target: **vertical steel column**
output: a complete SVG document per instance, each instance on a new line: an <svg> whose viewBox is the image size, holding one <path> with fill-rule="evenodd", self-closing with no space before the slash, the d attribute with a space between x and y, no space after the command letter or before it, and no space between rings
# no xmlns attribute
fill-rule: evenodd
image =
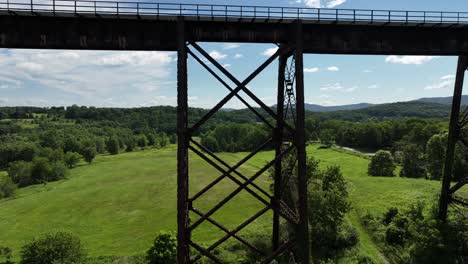
<svg viewBox="0 0 468 264"><path fill-rule="evenodd" d="M287 57L283 55L279 57L278 72L277 104L277 117L276 128L274 132L275 138L275 157L280 156L282 151L283 137L283 133L284 125L283 127L284 113L284 100L285 78L285 73L287 61ZM275 164L274 189L273 205L275 209L273 215L273 236L272 238L273 252L277 250L279 246L280 229L280 225L279 202L281 199L282 165L282 159L278 159Z"/></svg>
<svg viewBox="0 0 468 264"><path fill-rule="evenodd" d="M450 201L450 195L449 193L453 167L455 149L459 136L459 115L460 111L464 77L468 64L468 56L460 56L458 60L456 78L452 103L451 114L450 118L448 139L445 162L439 206L439 219L445 222L447 215L448 205Z"/></svg>
<svg viewBox="0 0 468 264"><path fill-rule="evenodd" d="M305 133L305 120L304 97L303 51L302 26L301 22L297 20L295 38L296 42L295 57L296 99L296 141L298 165L298 185L299 207L299 214L300 218L296 236L297 238L297 245L300 261L303 264L309 264L310 254L308 226L307 185L306 156Z"/></svg>
<svg viewBox="0 0 468 264"><path fill-rule="evenodd" d="M184 264L189 263L189 249L190 235L189 228L188 183L188 156L189 136L187 127L188 125L188 96L187 73L187 50L185 36L185 27L183 18L179 17L177 22L178 38L177 83L177 142L178 146L177 157L177 209L178 231L177 238L178 242L177 253L177 258L178 264Z"/></svg>

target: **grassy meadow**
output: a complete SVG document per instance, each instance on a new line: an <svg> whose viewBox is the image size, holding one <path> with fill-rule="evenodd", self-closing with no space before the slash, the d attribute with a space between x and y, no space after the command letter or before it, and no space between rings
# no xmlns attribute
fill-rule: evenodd
<svg viewBox="0 0 468 264"><path fill-rule="evenodd" d="M84 244L90 256L125 256L142 255L149 248L153 238L159 230L176 230L176 149L173 145L163 149L149 149L142 151L110 155L98 156L91 165L82 164L71 171L67 180L22 188L18 190L16 198L11 200L0 200L0 244L13 248L16 259L22 244L47 231L64 230L69 231L79 236ZM357 229L361 239L358 249L361 253L372 257L376 262L384 263L378 250L360 223L359 217L367 213L381 215L389 206L404 206L418 199L431 199L439 192L440 182L419 179L374 177L367 176L368 159L332 149L321 149L316 145L310 145L307 152L321 161L321 166L339 164L348 183L353 208L347 218ZM224 208L213 215L214 219L224 224L229 228L233 228L263 208L263 204L250 198L250 194L242 191L241 195L229 202ZM199 190L221 174L200 158L191 153L190 166L190 185L192 194ZM224 197L236 187L229 179L225 179L205 196L194 202L195 207L205 212L217 201ZM193 235L195 240L210 244L223 235L218 229L204 222ZM260 153L240 169L247 175L251 175L273 157L273 152L269 151ZM270 229L271 214L267 213L258 219L250 229ZM247 153L220 153L232 166ZM268 189L271 183L265 172L255 183ZM197 220L196 216L192 214L192 220Z"/></svg>

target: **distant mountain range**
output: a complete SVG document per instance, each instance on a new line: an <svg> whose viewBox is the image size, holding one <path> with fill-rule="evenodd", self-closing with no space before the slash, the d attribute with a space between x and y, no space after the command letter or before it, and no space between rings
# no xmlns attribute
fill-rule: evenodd
<svg viewBox="0 0 468 264"><path fill-rule="evenodd" d="M363 109L374 106L385 105L389 104L378 104L362 103L345 105L333 106L325 106L314 104L307 104L306 102L305 107L306 111L319 112L329 112L347 110L356 110ZM422 98L408 102L436 103L439 104L452 104L452 96L449 97L440 97L426 98ZM468 105L468 95L462 95L462 105Z"/></svg>
<svg viewBox="0 0 468 264"><path fill-rule="evenodd" d="M354 110L366 108L374 105L375 104L365 103L351 104L347 105L333 106L325 106L314 104L307 104L306 102L305 107L306 111L319 112L328 112L344 110Z"/></svg>
<svg viewBox="0 0 468 264"><path fill-rule="evenodd" d="M414 101L433 103L446 104L451 104L452 102L452 98L451 96L449 97L440 97L426 98L422 98ZM462 97L461 104L464 105L468 105L468 95L463 95Z"/></svg>

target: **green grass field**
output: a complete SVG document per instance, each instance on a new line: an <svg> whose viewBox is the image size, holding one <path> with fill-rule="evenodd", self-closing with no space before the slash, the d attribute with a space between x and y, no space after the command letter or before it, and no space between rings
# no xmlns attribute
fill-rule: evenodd
<svg viewBox="0 0 468 264"><path fill-rule="evenodd" d="M83 164L72 170L68 179L63 181L19 189L16 200L0 200L0 244L14 248L15 257L18 257L20 247L26 242L47 231L62 230L73 232L81 238L91 256L123 256L142 255L149 247L156 233L160 230L176 230L176 148L172 146L161 150L154 149L111 156L98 156L92 165ZM371 177L367 176L367 159L329 149L320 149L314 145L308 147L308 153L322 161L321 166L339 164L348 182L353 209L347 218L358 230L361 240L358 248L361 253L371 256L377 261L382 261L376 248L360 223L359 217L367 212L378 215L383 213L389 206L403 206L417 199L430 199L438 193L440 186L439 182L416 179ZM263 207L261 203L250 198L250 194L242 191L242 194L228 203L226 207L214 214L213 218L231 228L236 226L254 214ZM192 194L220 175L217 171L200 158L191 155L190 164L190 185ZM195 201L194 206L205 212L214 203L235 189L235 185L228 179L224 179L220 185L209 191L205 197ZM216 228L204 222L194 234L194 239L206 244L213 242L224 234ZM274 156L272 152L262 152L240 169L250 176ZM252 229L269 229L272 214L266 214L253 223ZM232 164L241 159L247 153L221 153L222 157ZM270 182L265 173L255 182L268 189Z"/></svg>

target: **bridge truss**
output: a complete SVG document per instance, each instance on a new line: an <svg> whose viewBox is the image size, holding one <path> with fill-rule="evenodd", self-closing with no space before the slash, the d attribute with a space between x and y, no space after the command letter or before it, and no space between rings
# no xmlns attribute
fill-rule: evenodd
<svg viewBox="0 0 468 264"><path fill-rule="evenodd" d="M462 213L468 208L468 201L463 196L458 196L456 192L468 183L468 174L458 175L454 175L454 164L457 145L462 149L464 159L468 159L468 135L466 130L468 129L468 105L461 113L461 102L465 73L468 68L468 56L460 56L458 61L451 113L449 126L449 130L445 164L439 206L439 219L446 222L449 206ZM455 184L451 184L456 180Z"/></svg>
<svg viewBox="0 0 468 264"><path fill-rule="evenodd" d="M280 258L294 258L297 263L309 263L309 245L307 213L307 194L304 110L304 91L303 68L302 31L302 23L294 23L291 43L281 44L276 52L263 63L243 81L238 80L195 42L191 40L183 18L178 18L178 108L177 112L178 164L178 263L195 263L205 257L216 263L224 263L213 251L227 240L233 238L260 256L264 264ZM192 138L193 133L203 125L233 97L237 98L272 130L272 137L258 148L233 166L231 166L210 150ZM188 104L187 59L189 55L204 68L229 91L228 95L212 108L208 113L192 126L188 127ZM235 228L230 230L212 218L212 215L242 191L247 192L264 205L262 209ZM279 60L277 98L277 111L275 112L251 92L247 86L252 80L276 59ZM237 234L269 210L273 211L273 224L272 247L268 252L263 252L254 245ZM219 171L221 175L193 196L189 197L189 149ZM237 185L236 189L205 213L193 206L195 201L225 178L228 178ZM238 168L271 143L275 146L275 157L250 178L242 174ZM205 221L222 230L226 235L208 247L204 247L192 239L191 233ZM274 166L274 185L272 194L256 184L255 180ZM262 108L268 115L268 119L261 114L239 95L241 91ZM295 192L292 196L297 200L286 202L281 197L287 184ZM222 77L212 70L207 61L238 87L231 88ZM284 222L293 232L284 240L280 234L280 230L284 226ZM198 219L191 222L190 212L194 213ZM288 57L292 57L291 66L287 67ZM191 257L192 248L197 253ZM275 120L273 124L269 120Z"/></svg>

